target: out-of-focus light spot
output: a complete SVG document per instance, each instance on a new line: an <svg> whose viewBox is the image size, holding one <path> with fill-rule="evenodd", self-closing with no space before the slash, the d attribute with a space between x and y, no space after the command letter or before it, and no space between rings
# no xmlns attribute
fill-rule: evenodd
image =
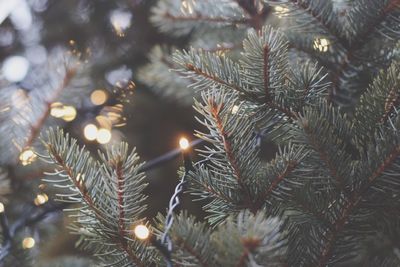
<svg viewBox="0 0 400 267"><path fill-rule="evenodd" d="M22 165L24 166L28 165L32 163L36 160L37 156L33 150L32 148L27 148L21 152L19 156L19 159Z"/></svg>
<svg viewBox="0 0 400 267"><path fill-rule="evenodd" d="M34 204L37 206L39 206L44 204L48 201L48 197L47 194L43 193L42 194L38 194L34 200Z"/></svg>
<svg viewBox="0 0 400 267"><path fill-rule="evenodd" d="M73 120L76 118L77 112L75 108L76 107L64 105L63 104L59 102L55 102L51 104L51 106L50 115L57 118L61 118L66 121L68 122Z"/></svg>
<svg viewBox="0 0 400 267"><path fill-rule="evenodd" d="M50 115L57 118L61 118L64 114L64 109L63 111L64 105L60 102L55 102L51 104L51 106Z"/></svg>
<svg viewBox="0 0 400 267"><path fill-rule="evenodd" d="M144 225L137 225L134 229L134 233L137 238L143 240L147 239L150 235L150 232L148 228Z"/></svg>
<svg viewBox="0 0 400 267"><path fill-rule="evenodd" d="M75 119L77 114L76 109L72 106L64 106L64 115L62 117L63 120L68 122L73 120Z"/></svg>
<svg viewBox="0 0 400 267"><path fill-rule="evenodd" d="M280 18L287 14L289 10L288 8L280 6L276 6L274 9L274 13Z"/></svg>
<svg viewBox="0 0 400 267"><path fill-rule="evenodd" d="M92 141L96 139L98 133L98 129L96 125L92 124L89 124L84 127L84 135L87 140Z"/></svg>
<svg viewBox="0 0 400 267"><path fill-rule="evenodd" d="M35 245L35 240L31 237L25 237L22 241L22 245L23 249L30 249L34 247Z"/></svg>
<svg viewBox="0 0 400 267"><path fill-rule="evenodd" d="M106 143L110 142L112 135L111 136L111 131L107 129L103 128L102 128L98 130L96 139L98 143L103 144L108 144Z"/></svg>
<svg viewBox="0 0 400 267"><path fill-rule="evenodd" d="M0 213L3 213L5 210L4 204L0 202Z"/></svg>
<svg viewBox="0 0 400 267"><path fill-rule="evenodd" d="M16 6L14 8L10 15L10 18L15 27L20 30L26 30L30 28L32 24L33 20L29 5L28 5L27 1L23 0L23 1L20 0Z"/></svg>
<svg viewBox="0 0 400 267"><path fill-rule="evenodd" d="M188 149L190 145L188 139L187 139L183 137L179 140L179 143L180 147L183 151L184 150Z"/></svg>
<svg viewBox="0 0 400 267"><path fill-rule="evenodd" d="M9 56L11 57L6 58L3 64L2 69L3 74L6 79L10 82L18 82L23 80L26 76L28 72L30 64L28 60L24 57L20 56Z"/></svg>
<svg viewBox="0 0 400 267"><path fill-rule="evenodd" d="M110 21L116 33L119 37L123 37L125 34L125 32L131 25L132 14L130 12L121 10L118 9L111 12L110 17Z"/></svg>
<svg viewBox="0 0 400 267"><path fill-rule="evenodd" d="M239 110L239 106L235 105L232 107L231 113L234 114L236 114Z"/></svg>
<svg viewBox="0 0 400 267"><path fill-rule="evenodd" d="M325 38L316 38L314 41L314 46L313 44L314 49L319 51L322 52L327 52L330 44L329 40Z"/></svg>
<svg viewBox="0 0 400 267"><path fill-rule="evenodd" d="M92 92L90 98L91 102L95 105L101 105L105 103L107 99L107 95L105 91L103 90L96 90Z"/></svg>

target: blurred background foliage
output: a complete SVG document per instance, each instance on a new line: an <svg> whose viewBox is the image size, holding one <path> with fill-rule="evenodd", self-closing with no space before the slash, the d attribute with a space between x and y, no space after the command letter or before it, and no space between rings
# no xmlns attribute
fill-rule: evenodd
<svg viewBox="0 0 400 267"><path fill-rule="evenodd" d="M47 194L52 197L50 188L41 182L47 167L38 161L33 151L41 153L38 138L41 131L34 126L44 129L49 125L60 125L94 152L112 143L126 141L132 146L136 146L139 154L145 162L177 147L178 140L183 135L190 137L196 124L191 106L168 101L155 94L135 78L140 67L148 62L147 56L151 48L158 44L183 48L187 39L160 34L149 20L150 8L158 1L152 0L109 1L105 0L1 0L0 5L0 130L2 134L0 144L0 160L5 174L10 180L10 185L2 185L1 190L9 192L9 196L4 200L11 223L43 200L47 201ZM41 228L56 227L47 236L39 235L40 228L24 229L21 239L25 236L33 236L36 242L45 242L40 251L42 261L47 262L54 256L81 253L74 250L75 237L71 237L65 227L69 219L60 220L61 213L48 218L41 223ZM177 170L181 163L180 158L147 172L149 201L148 217L152 218L158 211L165 211L170 196L178 179ZM199 204L184 200L184 207L199 212ZM56 90L67 85L74 88L58 94ZM101 129L105 129L103 137L95 135ZM89 124L96 126L92 130L84 128ZM47 110L49 117L42 117ZM60 224L64 227L57 229Z"/></svg>

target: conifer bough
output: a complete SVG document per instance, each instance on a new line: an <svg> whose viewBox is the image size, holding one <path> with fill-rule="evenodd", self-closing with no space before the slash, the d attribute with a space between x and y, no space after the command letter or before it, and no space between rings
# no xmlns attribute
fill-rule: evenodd
<svg viewBox="0 0 400 267"><path fill-rule="evenodd" d="M195 197L206 201L204 208L208 215L206 221L201 222L184 212L178 213L169 234L174 245L172 260L176 266L399 266L400 211L400 119L398 114L400 103L399 23L400 3L396 0L369 0L345 1L346 7L340 14L332 1L302 0L264 1L284 10L288 26L279 31L267 26L249 30L243 44L243 52L232 56L200 49L177 51L173 57L174 75L185 78L189 88L199 91L200 96L194 102L198 120L207 130L195 134L207 143L196 152L203 158L190 173L188 189ZM100 154L100 161L95 160L71 138L53 129L46 140L48 153L45 159L55 164L63 179L50 181L71 191L59 195L63 200L81 204L80 208L73 210L77 215L76 230L84 239L82 246L94 255L106 266L163 266L162 255L148 242L135 238L130 227L143 222L145 180L137 155L128 151L126 144L110 148L105 155ZM164 31L182 35L211 24L222 28L232 25L247 28L256 27L248 20L266 7L263 1L251 1L256 9L241 9L246 1L186 1L182 10L181 1L164 0L156 7L153 20ZM258 138L254 133L260 129L266 134L264 138L274 141L280 149L275 157L267 162L261 159ZM150 228L153 235L158 236L162 233L164 217L159 215ZM317 50L313 46L316 37L328 38L330 47Z"/></svg>

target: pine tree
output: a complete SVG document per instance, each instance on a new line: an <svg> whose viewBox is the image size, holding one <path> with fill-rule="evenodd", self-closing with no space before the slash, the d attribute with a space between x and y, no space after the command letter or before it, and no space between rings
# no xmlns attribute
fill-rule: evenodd
<svg viewBox="0 0 400 267"><path fill-rule="evenodd" d="M126 143L109 147L106 153L100 152L96 159L72 137L58 129L49 130L42 137L46 152L39 156L49 164L54 164L56 177L47 180L59 188L58 196L61 201L79 205L68 210L76 220L73 229L82 239L80 246L104 266L395 266L399 266L400 208L400 138L399 134L400 78L399 40L400 4L398 0L364 0L335 2L314 0L246 1L222 0L218 1L162 0L153 10L153 21L162 31L179 36L190 34L195 48L176 51L172 56L165 52L169 49L155 48L142 80L166 90L168 95L188 96L195 96L193 105L200 128L194 134L206 143L196 149L197 161L189 165L188 152L184 152L185 165L179 172L181 180L176 192L188 191L197 199L202 201L207 217L203 222L186 212L173 209L181 195L174 195L167 215L161 213L154 219L143 218L145 194L145 169L134 150L130 153ZM265 141L272 142L277 147L275 156L267 160L261 156ZM236 42L238 36L244 36L241 47ZM282 27L276 22L283 18Z"/></svg>

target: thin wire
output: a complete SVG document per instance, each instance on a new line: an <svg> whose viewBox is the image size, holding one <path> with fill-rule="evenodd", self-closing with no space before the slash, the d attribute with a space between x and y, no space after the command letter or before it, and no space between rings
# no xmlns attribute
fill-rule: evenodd
<svg viewBox="0 0 400 267"><path fill-rule="evenodd" d="M172 241L168 233L169 233L174 221L174 217L175 209L179 206L181 202L179 197L183 192L186 181L185 179L187 174L187 170L185 170L185 172L180 181L175 188L175 191L170 200L168 210L165 221L165 226L163 234L161 239L161 243L166 247L169 254L165 258L167 265L168 266L172 266L171 257L173 246Z"/></svg>

